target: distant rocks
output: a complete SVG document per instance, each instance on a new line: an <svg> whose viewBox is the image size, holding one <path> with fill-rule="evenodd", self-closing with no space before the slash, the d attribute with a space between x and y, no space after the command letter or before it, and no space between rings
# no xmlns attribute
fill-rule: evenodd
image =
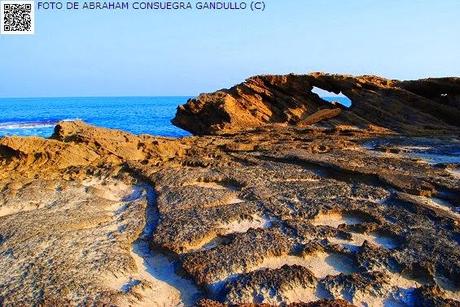
<svg viewBox="0 0 460 307"><path fill-rule="evenodd" d="M179 107L172 123L195 134L203 135L238 131L270 124L282 124L302 127L318 123L330 127L345 125L351 125L361 128L378 128L383 131L408 134L445 134L454 131L460 132L460 111L458 107L460 103L460 78L445 78L410 81L390 80L374 76L354 76L317 73L306 75L255 76L236 86L209 94L203 94ZM314 87L338 94L342 93L352 101L352 106L348 108L325 101L312 91Z"/></svg>

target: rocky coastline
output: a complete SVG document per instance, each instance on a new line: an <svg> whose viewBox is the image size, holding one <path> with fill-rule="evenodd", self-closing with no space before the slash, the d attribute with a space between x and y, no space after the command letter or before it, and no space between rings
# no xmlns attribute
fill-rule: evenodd
<svg viewBox="0 0 460 307"><path fill-rule="evenodd" d="M27 306L31 305L130 306L180 305L217 306L232 305L351 306L460 306L460 78L437 78L409 81L390 80L374 76L354 76L315 73L307 75L255 76L232 88L198 96L179 107L173 123L195 135L178 139L140 135L92 126L80 121L60 122L50 138L26 137L4 137L0 139L0 281L0 306ZM314 87L346 96L351 100L351 107L325 101L313 92Z"/></svg>

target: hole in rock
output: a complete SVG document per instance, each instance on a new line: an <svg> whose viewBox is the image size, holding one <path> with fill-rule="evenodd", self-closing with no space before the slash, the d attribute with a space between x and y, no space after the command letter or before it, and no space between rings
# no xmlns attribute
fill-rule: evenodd
<svg viewBox="0 0 460 307"><path fill-rule="evenodd" d="M345 95L341 92L338 94L331 92L325 90L317 87L313 87L312 92L313 93L317 94L320 98L330 103L340 104L341 105L349 109L352 105L352 101Z"/></svg>

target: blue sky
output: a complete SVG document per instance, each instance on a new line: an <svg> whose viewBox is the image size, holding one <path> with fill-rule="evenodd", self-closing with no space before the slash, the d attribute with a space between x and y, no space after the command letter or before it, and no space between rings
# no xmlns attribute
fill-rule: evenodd
<svg viewBox="0 0 460 307"><path fill-rule="evenodd" d="M381 1L369 0L267 0L267 9L264 13L208 12L163 12L141 11L120 12L58 11L36 11L36 34L32 36L0 36L0 97L101 96L138 96L193 95L230 86L256 74L306 73L316 71L357 74L375 74L393 78L409 79L433 76L460 76L460 0Z"/></svg>

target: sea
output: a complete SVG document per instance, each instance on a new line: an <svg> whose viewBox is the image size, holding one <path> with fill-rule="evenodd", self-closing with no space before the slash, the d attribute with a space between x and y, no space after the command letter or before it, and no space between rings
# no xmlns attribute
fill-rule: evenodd
<svg viewBox="0 0 460 307"><path fill-rule="evenodd" d="M102 127L118 129L137 134L148 134L176 138L190 135L189 133L171 124L171 120L175 115L178 106L187 102L190 97L85 97L71 98L0 98L0 136L31 136L50 137L56 124L60 121L82 120L90 124ZM346 97L322 97L329 101L337 101L347 105Z"/></svg>
<svg viewBox="0 0 460 307"><path fill-rule="evenodd" d="M102 127L118 129L137 134L149 134L170 137L181 137L189 135L189 133L172 125L170 121L174 116L179 105L186 103L189 97L87 97L69 98L0 98L0 136L35 136L48 137L52 135L55 125L60 121L82 120L90 124Z"/></svg>

